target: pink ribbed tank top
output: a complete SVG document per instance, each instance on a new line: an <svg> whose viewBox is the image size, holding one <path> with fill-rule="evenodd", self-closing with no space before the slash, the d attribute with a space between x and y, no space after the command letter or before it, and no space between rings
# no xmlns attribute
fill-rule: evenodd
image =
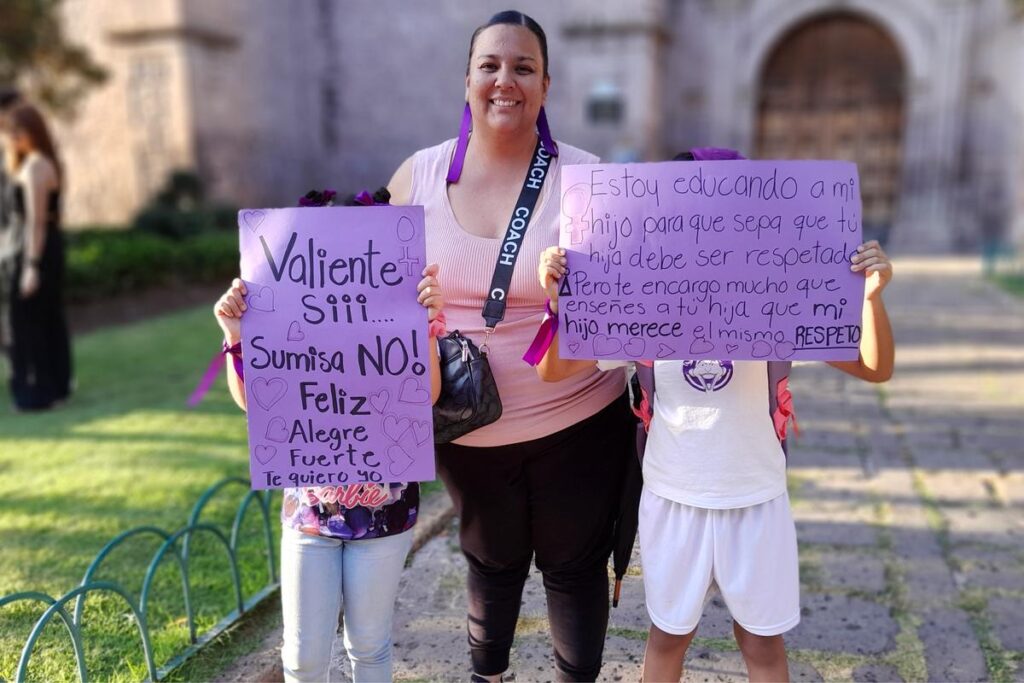
<svg viewBox="0 0 1024 683"><path fill-rule="evenodd" d="M464 446L486 447L518 443L553 434L598 412L623 393L625 386L624 370L582 372L558 383L544 383L522 358L543 318L546 296L537 279L537 267L542 250L558 243L560 170L563 165L598 163L598 157L558 141L559 156L554 160L530 223L515 268L504 321L498 325L489 343L489 359L503 404L502 418L455 441ZM502 241L469 234L459 225L448 199L446 175L456 143L454 139L415 153L410 204L424 205L428 261L440 264L440 281L445 293L448 330L458 329L479 345L484 339L484 323L481 312Z"/></svg>

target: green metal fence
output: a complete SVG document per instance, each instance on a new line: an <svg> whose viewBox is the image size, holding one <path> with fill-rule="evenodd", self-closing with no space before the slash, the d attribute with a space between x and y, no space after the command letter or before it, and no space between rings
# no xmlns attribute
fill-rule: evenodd
<svg viewBox="0 0 1024 683"><path fill-rule="evenodd" d="M173 532L150 526L135 527L116 536L102 548L88 567L79 585L58 598L32 591L13 593L0 598L0 608L19 602L39 602L49 606L35 623L22 649L14 680L20 683L27 678L29 663L40 635L55 618L64 624L73 648L79 680L84 683L88 680L82 637L83 610L88 594L107 591L121 597L130 609L137 625L149 680L159 681L237 621L242 616L278 589L279 579L274 553L271 507L272 491L251 491L249 481L239 477L228 477L209 487L195 503L185 526ZM235 609L208 631L197 634L189 575L192 537L197 534L207 534L224 550L226 570L230 572ZM159 566L169 553L175 560L180 572L186 621L189 633L189 646L160 667L155 661L147 618L152 586ZM94 580L95 576L108 556L123 543L141 536L155 536L164 540L149 564L137 599L117 582ZM247 599L243 597L237 554L241 525L254 501L262 517L269 580L265 586ZM229 535L214 525L199 521L210 500L226 488L241 485L247 492L236 511Z"/></svg>

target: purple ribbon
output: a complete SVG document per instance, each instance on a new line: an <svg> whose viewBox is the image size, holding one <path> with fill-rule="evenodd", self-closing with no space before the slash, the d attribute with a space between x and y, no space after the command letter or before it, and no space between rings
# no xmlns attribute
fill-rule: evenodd
<svg viewBox="0 0 1024 683"><path fill-rule="evenodd" d="M549 298L545 303L546 315L540 326L536 335L530 346L524 355L523 360L530 365L536 367L541 361L553 342L558 330L558 315L552 311Z"/></svg>
<svg viewBox="0 0 1024 683"><path fill-rule="evenodd" d="M471 109L468 101L465 105L455 152L451 162L447 176L447 183L457 183L461 175L467 150L472 121Z"/></svg>
<svg viewBox="0 0 1024 683"><path fill-rule="evenodd" d="M365 206L371 206L375 205L373 197L365 190L363 190L354 197L354 201Z"/></svg>
<svg viewBox="0 0 1024 683"><path fill-rule="evenodd" d="M237 343L229 347L225 341L222 345L222 351L214 355L210 362L206 371L187 401L187 405L193 408L198 405L208 392L224 364L224 355L231 354L235 371L239 379L243 379L243 366L241 358L241 342Z"/></svg>
<svg viewBox="0 0 1024 683"><path fill-rule="evenodd" d="M557 157L559 153L557 146L552 136L546 115L543 105L540 109L537 122L537 127L541 142L548 154L553 157Z"/></svg>
<svg viewBox="0 0 1024 683"><path fill-rule="evenodd" d="M468 147L469 138L472 126L472 114L468 101L465 106L455 151L451 161L446 179L448 183L457 183L461 176ZM547 153L554 158L559 154L557 146L552 136L544 107L541 106L536 124L541 143Z"/></svg>

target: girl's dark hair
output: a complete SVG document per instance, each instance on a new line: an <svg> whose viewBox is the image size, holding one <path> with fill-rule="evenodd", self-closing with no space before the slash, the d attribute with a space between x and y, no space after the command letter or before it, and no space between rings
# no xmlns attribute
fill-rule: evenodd
<svg viewBox="0 0 1024 683"><path fill-rule="evenodd" d="M372 194L372 199L375 204L390 204L391 195L386 186L382 186ZM357 201L355 193L346 196L342 202L342 206L366 206L361 202Z"/></svg>
<svg viewBox="0 0 1024 683"><path fill-rule="evenodd" d="M532 32L539 41L543 62L543 75L548 77L548 49L546 35L542 27L531 17L521 12L513 10L506 10L493 15L486 23L478 27L472 35L469 50L469 56L467 62L467 76L470 69L470 63L475 43L479 34L488 28L497 25L508 25L523 26Z"/></svg>

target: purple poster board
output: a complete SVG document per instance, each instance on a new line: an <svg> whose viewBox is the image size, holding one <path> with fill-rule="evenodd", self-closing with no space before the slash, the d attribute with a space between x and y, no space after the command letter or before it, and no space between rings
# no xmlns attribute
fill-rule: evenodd
<svg viewBox="0 0 1024 683"><path fill-rule="evenodd" d="M247 310L241 322L252 485L254 489L428 480L435 479L427 322L426 310L417 302L416 288L426 263L423 207L319 207L311 208L253 209L239 211L241 275L247 286Z"/></svg>
<svg viewBox="0 0 1024 683"><path fill-rule="evenodd" d="M567 250L569 273L562 279L559 294L559 351L562 358L590 359L845 360L857 359L865 276L850 271L850 259L861 242L861 205L857 169L854 163L825 161L707 161L569 166L562 169L561 227L560 244Z"/></svg>

